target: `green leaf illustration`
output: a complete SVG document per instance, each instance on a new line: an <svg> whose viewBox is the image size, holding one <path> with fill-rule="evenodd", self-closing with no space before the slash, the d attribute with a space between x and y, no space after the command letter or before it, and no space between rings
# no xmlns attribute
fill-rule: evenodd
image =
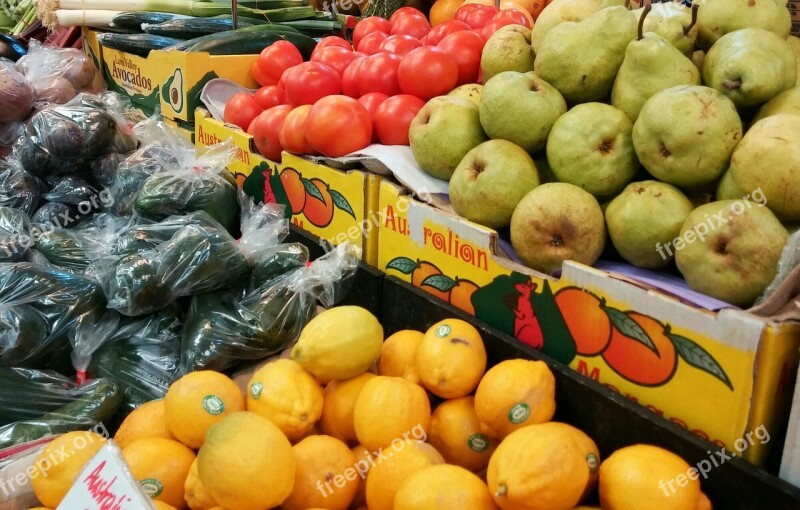
<svg viewBox="0 0 800 510"><path fill-rule="evenodd" d="M691 366L701 370L715 377L721 381L732 390L734 389L732 383L724 370L714 358L712 355L695 342L683 336L674 334L667 335L673 343L679 355L683 359Z"/></svg>
<svg viewBox="0 0 800 510"><path fill-rule="evenodd" d="M302 182L306 192L310 195L316 198L325 204L325 200L316 184L306 178L302 178Z"/></svg>
<svg viewBox="0 0 800 510"><path fill-rule="evenodd" d="M386 269L393 269L398 271L403 274L410 274L418 267L418 263L412 259L405 257L397 257L392 260L387 264Z"/></svg>
<svg viewBox="0 0 800 510"><path fill-rule="evenodd" d="M339 192L330 188L329 192L332 198L335 207L347 213L355 219L356 217L354 212L352 208L346 198Z"/></svg>
<svg viewBox="0 0 800 510"><path fill-rule="evenodd" d="M629 317L626 313L611 307L606 307L605 310L615 328L625 336L636 340L646 346L659 355L659 351L647 333L643 330L639 324Z"/></svg>
<svg viewBox="0 0 800 510"><path fill-rule="evenodd" d="M429 286L443 292L447 292L456 286L456 282L451 278L445 275L438 274L429 276L422 280L420 286Z"/></svg>

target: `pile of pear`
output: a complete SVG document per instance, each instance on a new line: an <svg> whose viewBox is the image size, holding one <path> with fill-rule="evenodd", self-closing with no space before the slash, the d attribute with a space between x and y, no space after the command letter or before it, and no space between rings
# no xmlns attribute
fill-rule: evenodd
<svg viewBox="0 0 800 510"><path fill-rule="evenodd" d="M788 237L800 222L800 39L790 35L792 21L785 0L697 0L692 8L677 2L630 4L630 0L555 0L545 7L531 30L517 25L503 27L487 41L481 57L482 84L467 85L429 101L412 122L409 133L411 150L419 166L434 177L449 180L450 201L456 214L497 231L510 230L510 240L521 262L535 270L551 275L568 259L592 266L602 256L615 253L633 265L650 270L677 269L693 290L745 308L760 298L774 278Z"/></svg>

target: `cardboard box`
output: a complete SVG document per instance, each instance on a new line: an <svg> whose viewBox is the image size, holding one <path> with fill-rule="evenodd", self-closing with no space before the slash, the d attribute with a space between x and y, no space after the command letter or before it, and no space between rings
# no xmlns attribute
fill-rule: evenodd
<svg viewBox="0 0 800 510"><path fill-rule="evenodd" d="M82 49L92 60L98 70L102 70L102 48L100 45L97 37L98 33L85 27L82 27Z"/></svg>
<svg viewBox="0 0 800 510"><path fill-rule="evenodd" d="M257 55L210 55L204 52L192 53L177 51L152 51L147 58L109 48L102 48L101 56L103 74L109 89L126 96L135 104L150 112L159 106L163 117L186 122L192 122L195 109L201 105L200 95L205 84L213 78L227 78L247 87L256 88L257 84L250 75L250 68Z"/></svg>
<svg viewBox="0 0 800 510"><path fill-rule="evenodd" d="M792 16L792 29L791 31L792 35L800 37L800 0L790 0L787 2L787 6Z"/></svg>
<svg viewBox="0 0 800 510"><path fill-rule="evenodd" d="M251 136L238 128L213 119L207 111L198 108L196 115L195 142L196 146L209 146L231 138L237 150L236 159L227 166L245 191L258 201L275 202L287 205L287 214L291 213L292 223L317 236L327 245L336 245L349 241L361 247L364 261L374 264L377 260L377 242L378 224L374 215L378 203L379 177L361 170L342 171L308 161L300 157L287 153L283 153L282 164L271 161L258 154Z"/></svg>
<svg viewBox="0 0 800 510"><path fill-rule="evenodd" d="M780 478L800 488L800 377L797 377L793 401L780 469Z"/></svg>
<svg viewBox="0 0 800 510"><path fill-rule="evenodd" d="M174 119L164 118L165 124L175 127L190 143L194 144L194 126L193 124L175 120Z"/></svg>
<svg viewBox="0 0 800 510"><path fill-rule="evenodd" d="M800 325L795 323L774 323L734 309L712 312L687 304L676 298L618 276L577 263L567 262L559 279L544 276L509 260L501 252L498 233L409 198L400 187L385 180L381 185L378 215L381 223L377 268L417 285L508 334L711 441L761 465L765 460L770 443L756 440L739 450L742 436L761 428L776 436L785 422L792 391L792 376L796 372L800 355Z"/></svg>

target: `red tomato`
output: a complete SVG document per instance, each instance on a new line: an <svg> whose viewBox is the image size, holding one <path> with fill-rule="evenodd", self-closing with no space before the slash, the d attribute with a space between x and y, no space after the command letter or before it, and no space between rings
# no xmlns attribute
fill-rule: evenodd
<svg viewBox="0 0 800 510"><path fill-rule="evenodd" d="M512 20L513 24L523 25L528 28L531 28L530 20L525 14L520 11L516 9L504 9L497 13L490 21L501 19L507 19Z"/></svg>
<svg viewBox="0 0 800 510"><path fill-rule="evenodd" d="M361 95L358 89L358 71L361 64L365 59L367 57L358 57L350 63L342 74L342 90L343 94L353 98L357 98Z"/></svg>
<svg viewBox="0 0 800 510"><path fill-rule="evenodd" d="M260 60L256 59L252 64L250 69L251 75L256 82L260 85L269 83L272 79L266 74L261 65Z"/></svg>
<svg viewBox="0 0 800 510"><path fill-rule="evenodd" d="M224 114L224 122L238 126L243 130L246 130L255 117L259 115L263 110L256 101L251 93L244 92L240 92L231 97L225 105Z"/></svg>
<svg viewBox="0 0 800 510"><path fill-rule="evenodd" d="M431 30L422 42L427 45L436 45L449 34L465 30L470 30L470 26L462 21L452 19L444 22L438 25Z"/></svg>
<svg viewBox="0 0 800 510"><path fill-rule="evenodd" d="M459 13L465 6L459 9L456 14L456 19L463 21L473 29L480 29L490 21L499 11L498 9L492 6L478 5L477 7L470 10L467 14L460 18L458 16Z"/></svg>
<svg viewBox="0 0 800 510"><path fill-rule="evenodd" d="M313 61L315 54L329 47L341 47L352 51L353 47L346 39L336 36L329 36L321 39L316 45L312 53L311 58Z"/></svg>
<svg viewBox="0 0 800 510"><path fill-rule="evenodd" d="M305 62L288 70L283 78L285 85L285 97L288 103L297 106L304 104L313 104L322 97L339 94L341 90L341 77L335 69L327 65L317 62Z"/></svg>
<svg viewBox="0 0 800 510"><path fill-rule="evenodd" d="M279 132L279 137L280 145L288 152L295 154L315 154L314 150L308 143L305 136L305 125L308 114L312 106L310 105L301 105L291 110L286 117Z"/></svg>
<svg viewBox="0 0 800 510"><path fill-rule="evenodd" d="M381 32L374 32L367 35L362 38L357 47L357 51L365 54L370 55L380 52L380 46L385 39L389 37L388 34Z"/></svg>
<svg viewBox="0 0 800 510"><path fill-rule="evenodd" d="M462 4L462 6L457 9L453 19L458 20L464 22L468 14L482 5L477 3L473 3L469 4Z"/></svg>
<svg viewBox="0 0 800 510"><path fill-rule="evenodd" d="M260 154L269 159L276 162L280 161L282 148L280 143L279 134L285 119L292 110L291 105L281 105L270 108L264 111L255 118L248 131L254 138L255 145Z"/></svg>
<svg viewBox="0 0 800 510"><path fill-rule="evenodd" d="M444 50L435 46L423 46L412 51L404 56L398 70L398 82L404 94L410 94L422 99L427 100L437 96L445 94L455 87L459 77L459 67L455 60Z"/></svg>
<svg viewBox="0 0 800 510"><path fill-rule="evenodd" d="M376 16L372 16L360 20L355 26L352 38L354 47L358 48L360 41L367 35L376 32L382 32L388 35L391 31L391 25L387 19Z"/></svg>
<svg viewBox="0 0 800 510"><path fill-rule="evenodd" d="M444 50L454 59L457 64L459 69L457 85L477 82L483 48L485 44L485 40L479 33L472 31L461 31L446 36L437 46Z"/></svg>
<svg viewBox="0 0 800 510"><path fill-rule="evenodd" d="M312 106L306 121L306 138L312 148L329 157L340 157L368 146L372 138L372 121L366 108L355 99L341 95L335 95L322 98Z"/></svg>
<svg viewBox="0 0 800 510"><path fill-rule="evenodd" d="M357 83L358 90L361 95L371 92L381 92L390 96L399 94L401 91L398 81L398 69L404 57L389 53L384 52L367 57L358 68Z"/></svg>
<svg viewBox="0 0 800 510"><path fill-rule="evenodd" d="M395 23L398 19L403 17L410 16L422 17L427 19L424 13L417 9L412 7L402 7L393 12L389 19L390 24Z"/></svg>
<svg viewBox="0 0 800 510"><path fill-rule="evenodd" d="M319 62L327 65L333 68L341 75L350 63L357 58L358 55L353 51L342 47L334 46L329 46L311 56L311 61Z"/></svg>
<svg viewBox="0 0 800 510"><path fill-rule="evenodd" d="M260 70L259 76L254 75L254 79L263 86L276 84L285 70L295 66L303 62L303 58L300 52L293 44L288 41L281 40L274 43L264 49L260 54L258 59ZM263 81L258 80L260 75Z"/></svg>
<svg viewBox="0 0 800 510"><path fill-rule="evenodd" d="M377 132L377 136L380 142L385 145L409 145L409 126L421 108L425 105L425 101L415 96L404 94L389 97L379 105L373 116L374 128Z"/></svg>
<svg viewBox="0 0 800 510"><path fill-rule="evenodd" d="M487 41L496 31L505 26L518 24L510 19L511 18L498 18L490 20L489 22L480 29L476 31Z"/></svg>
<svg viewBox="0 0 800 510"><path fill-rule="evenodd" d="M373 128L374 124L375 112L380 104L390 97L380 92L371 92L360 97L358 100L367 110L370 114L371 119L373 119ZM377 143L379 142L376 129L373 129L372 143Z"/></svg>
<svg viewBox="0 0 800 510"><path fill-rule="evenodd" d="M390 52L399 55L404 55L416 48L422 46L422 43L414 37L402 34L396 34L390 36L383 41L379 47L380 51Z"/></svg>
<svg viewBox="0 0 800 510"><path fill-rule="evenodd" d="M418 39L420 39L427 35L431 30L431 26L428 20L423 16L407 15L399 17L393 22L391 24L391 35L402 34L413 36Z"/></svg>
<svg viewBox="0 0 800 510"><path fill-rule="evenodd" d="M277 85L263 86L253 94L254 99L259 105L264 110L284 103L284 95Z"/></svg>

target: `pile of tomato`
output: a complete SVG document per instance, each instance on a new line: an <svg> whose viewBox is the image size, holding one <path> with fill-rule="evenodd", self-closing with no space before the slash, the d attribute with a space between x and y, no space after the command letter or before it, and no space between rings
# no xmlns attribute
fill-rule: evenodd
<svg viewBox="0 0 800 510"><path fill-rule="evenodd" d="M428 99L445 94L460 85L480 82L480 63L482 51L487 39L502 26L513 24L532 26L531 14L515 9L502 9L480 4L465 4L457 10L454 17L433 27L423 13L411 7L401 8L388 19L373 17L363 19L355 26L352 43L341 37L326 37L318 43L309 61L305 62L297 48L288 41L279 41L264 49L252 66L252 76L262 87L253 94L241 93L232 97L225 107L225 121L239 126L253 136L258 151L270 160L279 161L283 150L296 154L319 155L338 157L357 151L373 143L388 145L408 145L409 125Z"/></svg>

